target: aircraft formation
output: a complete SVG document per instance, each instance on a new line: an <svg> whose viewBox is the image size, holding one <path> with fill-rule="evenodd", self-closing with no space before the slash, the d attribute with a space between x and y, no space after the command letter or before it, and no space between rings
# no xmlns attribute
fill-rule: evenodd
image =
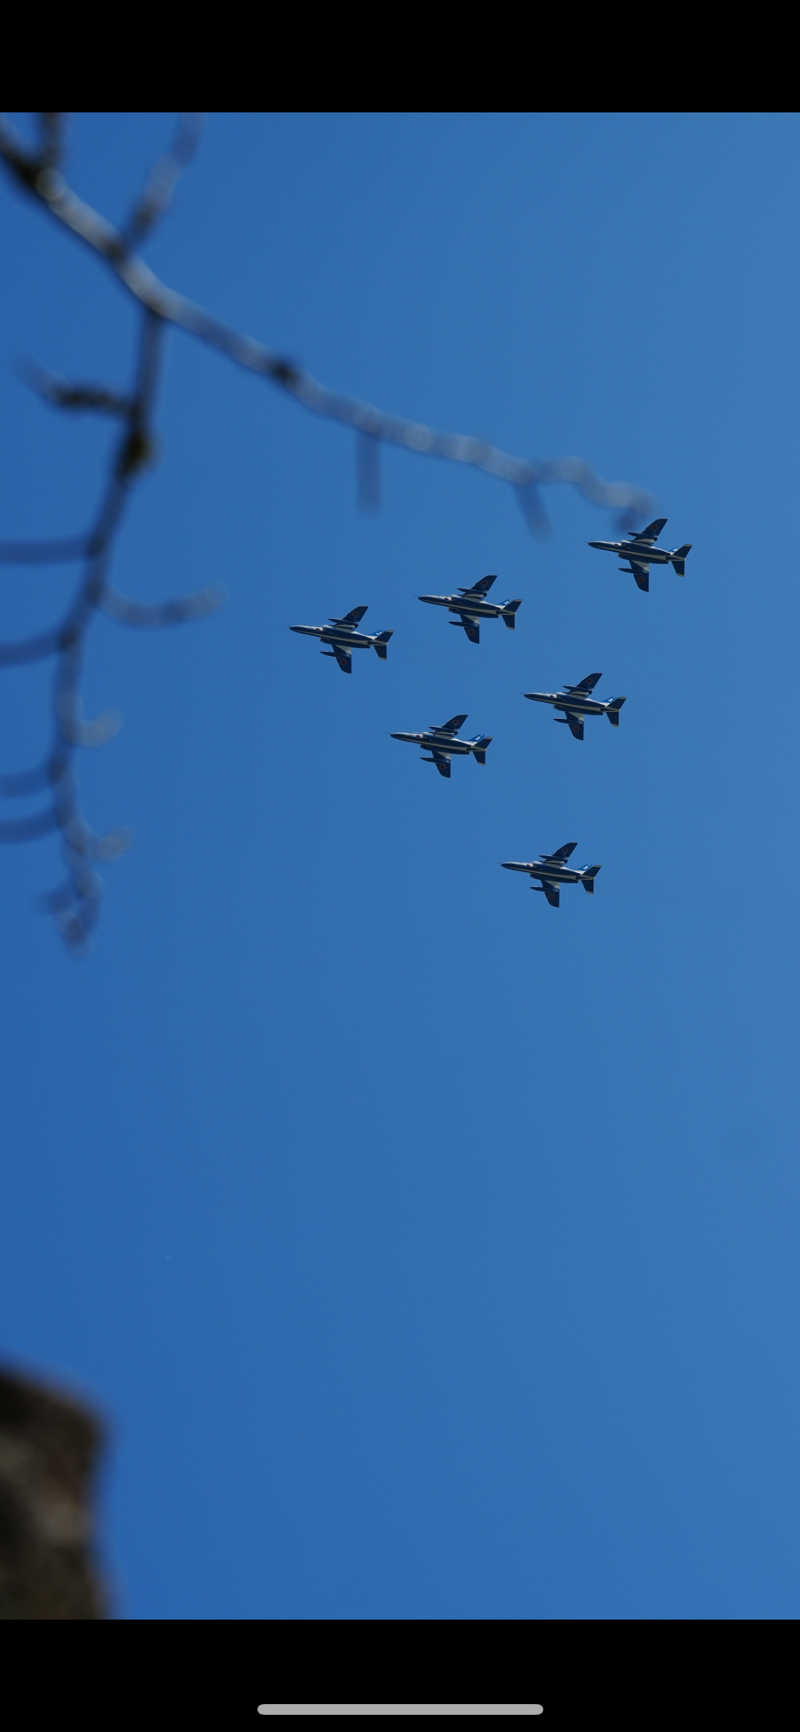
<svg viewBox="0 0 800 1732"><path fill-rule="evenodd" d="M455 616L448 623L462 628L471 644L480 643L480 622L501 618L508 629L514 630L520 598L498 603L487 599L497 574L489 574L451 594L418 596L419 601L445 608ZM569 727L574 738L583 741L585 718L605 715L612 726L618 727L625 696L599 700L593 690L603 675L595 671L575 685L566 685L556 692L530 692L523 694L526 699L548 704L557 712L553 720ZM622 540L588 542L591 548L612 552L627 562L618 568L633 576L640 590L648 592L650 565L671 564L677 575L683 576L691 543L670 551L656 545L668 519L662 518ZM450 779L452 756L472 756L483 767L492 736L479 734L467 739L459 733L468 716L460 713L443 724L434 724L418 732L393 732L391 738L420 746L424 763L433 763L442 777ZM372 635L358 629L368 608L362 604L341 617L331 616L324 626L292 625L291 631L317 638L323 646L322 653L336 659L342 672L351 673L353 648L373 648L380 659L386 660L392 629ZM528 874L534 890L545 895L550 906L559 907L561 885L579 883L592 895L599 865L576 868L568 863L577 845L570 841L551 854L541 854L531 861L501 861L503 868Z"/></svg>

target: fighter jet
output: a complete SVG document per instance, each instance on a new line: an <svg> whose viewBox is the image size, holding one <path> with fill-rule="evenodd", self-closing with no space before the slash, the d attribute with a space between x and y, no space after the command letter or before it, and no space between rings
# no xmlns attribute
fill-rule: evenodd
<svg viewBox="0 0 800 1732"><path fill-rule="evenodd" d="M656 542L668 519L657 519L638 534L633 534L622 541L592 541L587 544L596 549L614 552L630 563L619 567L623 571L630 570L639 588L644 591L649 590L649 566L654 563L659 564L672 563L678 576L685 576L685 562L692 544L686 544L672 551L655 547Z"/></svg>
<svg viewBox="0 0 800 1732"><path fill-rule="evenodd" d="M387 645L393 633L390 629L373 636L360 632L356 629L367 610L367 606L358 606L341 618L331 617L329 624L321 626L294 625L289 628L295 632L316 637L332 648L322 650L322 654L335 657L341 670L349 674L351 670L351 652L353 648L374 648L380 659L387 660Z"/></svg>
<svg viewBox="0 0 800 1732"><path fill-rule="evenodd" d="M479 619L501 617L508 629L514 629L516 612L521 604L521 600L511 600L502 604L490 602L486 598L489 590L496 580L496 574L483 577L470 587L459 589L456 595L422 595L417 598L424 602L445 607L460 617L449 621L451 625L463 627L469 640L477 644L479 640Z"/></svg>
<svg viewBox="0 0 800 1732"><path fill-rule="evenodd" d="M532 862L501 862L505 868L526 873L540 880L540 884L530 886L533 890L544 893L551 906L559 907L559 888L562 883L580 882L588 893L594 893L594 879L601 868L596 864L583 869L571 868L565 864L573 852L577 844L571 841L552 854L540 856Z"/></svg>
<svg viewBox="0 0 800 1732"><path fill-rule="evenodd" d="M619 713L626 699L621 697L603 702L590 696L596 684L603 675L599 673L592 673L575 686L566 686L556 693L536 692L524 693L525 698L551 704L555 709L564 711L563 715L553 717L556 722L568 726L576 739L583 740L584 734L583 717L587 715L606 715L613 726L619 726Z"/></svg>
<svg viewBox="0 0 800 1732"><path fill-rule="evenodd" d="M435 764L440 775L448 779L451 774L450 755L467 755L471 753L479 764L484 765L486 761L486 751L491 741L491 736L478 735L470 739L459 738L459 730L467 719L466 715L456 715L443 725L433 725L422 733L392 733L390 737L418 745L430 751L433 756L421 758L423 762Z"/></svg>

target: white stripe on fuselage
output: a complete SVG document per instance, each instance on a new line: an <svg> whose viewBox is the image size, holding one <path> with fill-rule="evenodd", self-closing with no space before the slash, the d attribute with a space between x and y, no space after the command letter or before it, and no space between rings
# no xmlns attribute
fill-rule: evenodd
<svg viewBox="0 0 800 1732"><path fill-rule="evenodd" d="M580 878L581 873L575 869L564 867L546 865L542 863L535 866L532 875L556 882L573 882Z"/></svg>
<svg viewBox="0 0 800 1732"><path fill-rule="evenodd" d="M452 611L476 617L495 617L502 613L508 604L488 602L477 598L457 598L453 596L437 596L433 597L421 598L438 605L446 606Z"/></svg>
<svg viewBox="0 0 800 1732"><path fill-rule="evenodd" d="M572 696L566 697L559 695L553 700L554 706L563 709L576 713L592 715L602 713L606 706L599 700Z"/></svg>
<svg viewBox="0 0 800 1732"><path fill-rule="evenodd" d="M320 631L320 635L323 641L336 644L346 648L355 647L370 647L374 641L372 637L335 628L325 628Z"/></svg>

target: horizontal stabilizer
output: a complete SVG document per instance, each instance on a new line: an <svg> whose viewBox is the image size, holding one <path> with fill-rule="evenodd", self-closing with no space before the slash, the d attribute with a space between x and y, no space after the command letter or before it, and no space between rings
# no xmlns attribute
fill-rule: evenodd
<svg viewBox="0 0 800 1732"><path fill-rule="evenodd" d="M619 726L619 713L626 700L625 697L613 699L609 704L606 711L609 722L615 726Z"/></svg>
<svg viewBox="0 0 800 1732"><path fill-rule="evenodd" d="M691 551L691 543L677 549L672 561L676 574L682 577L685 575L685 561L689 551Z"/></svg>
<svg viewBox="0 0 800 1732"><path fill-rule="evenodd" d="M598 864L585 869L581 878L581 882L586 892L592 894L594 893L594 879L601 868Z"/></svg>
<svg viewBox="0 0 800 1732"><path fill-rule="evenodd" d="M521 604L521 599L516 599L505 604L501 616L506 626L510 629L515 629L515 618L516 612Z"/></svg>
<svg viewBox="0 0 800 1732"><path fill-rule="evenodd" d="M385 660L387 659L387 645L393 634L392 629L379 633L372 644L379 658Z"/></svg>
<svg viewBox="0 0 800 1732"><path fill-rule="evenodd" d="M473 755L478 764L485 765L488 746L493 738L489 736L481 736L475 745Z"/></svg>

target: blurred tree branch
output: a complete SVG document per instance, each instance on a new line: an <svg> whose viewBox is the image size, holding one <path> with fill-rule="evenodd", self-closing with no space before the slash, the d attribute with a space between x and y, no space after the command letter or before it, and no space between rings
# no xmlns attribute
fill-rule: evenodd
<svg viewBox="0 0 800 1732"><path fill-rule="evenodd" d="M200 115L181 116L170 150L158 161L126 224L119 230L75 194L62 174L66 115L40 114L38 148L27 150L12 127L0 118L0 156L15 184L103 261L139 309L140 329L134 380L129 393L57 379L32 366L26 369L28 380L48 402L61 409L109 414L121 424L97 518L86 535L43 542L0 542L0 561L7 563L75 562L83 569L69 612L51 632L0 647L0 667L53 657L55 661L52 745L45 761L34 769L0 775L0 795L8 798L46 790L47 804L27 819L0 822L0 841L25 840L59 830L66 867L65 881L43 899L69 945L82 948L97 921L103 885L88 862L116 855L126 843L123 831L97 837L79 815L72 762L75 747L102 744L116 728L111 717L86 722L80 715L79 685L86 637L94 612L102 611L127 626L161 626L202 617L222 599L208 590L148 607L113 590L109 577L112 548L131 489L156 450L153 422L163 335L170 325L213 347L237 365L263 377L309 411L355 431L359 502L366 507L379 503L379 445L392 444L421 455L465 464L511 486L530 529L540 534L549 528L540 488L557 483L570 485L591 503L616 511L622 529L650 512L653 502L647 494L629 485L604 482L581 459L534 460L511 455L473 437L440 432L334 392L292 362L216 320L207 311L165 285L132 250L148 236L171 202L180 175L193 158L201 130Z"/></svg>

